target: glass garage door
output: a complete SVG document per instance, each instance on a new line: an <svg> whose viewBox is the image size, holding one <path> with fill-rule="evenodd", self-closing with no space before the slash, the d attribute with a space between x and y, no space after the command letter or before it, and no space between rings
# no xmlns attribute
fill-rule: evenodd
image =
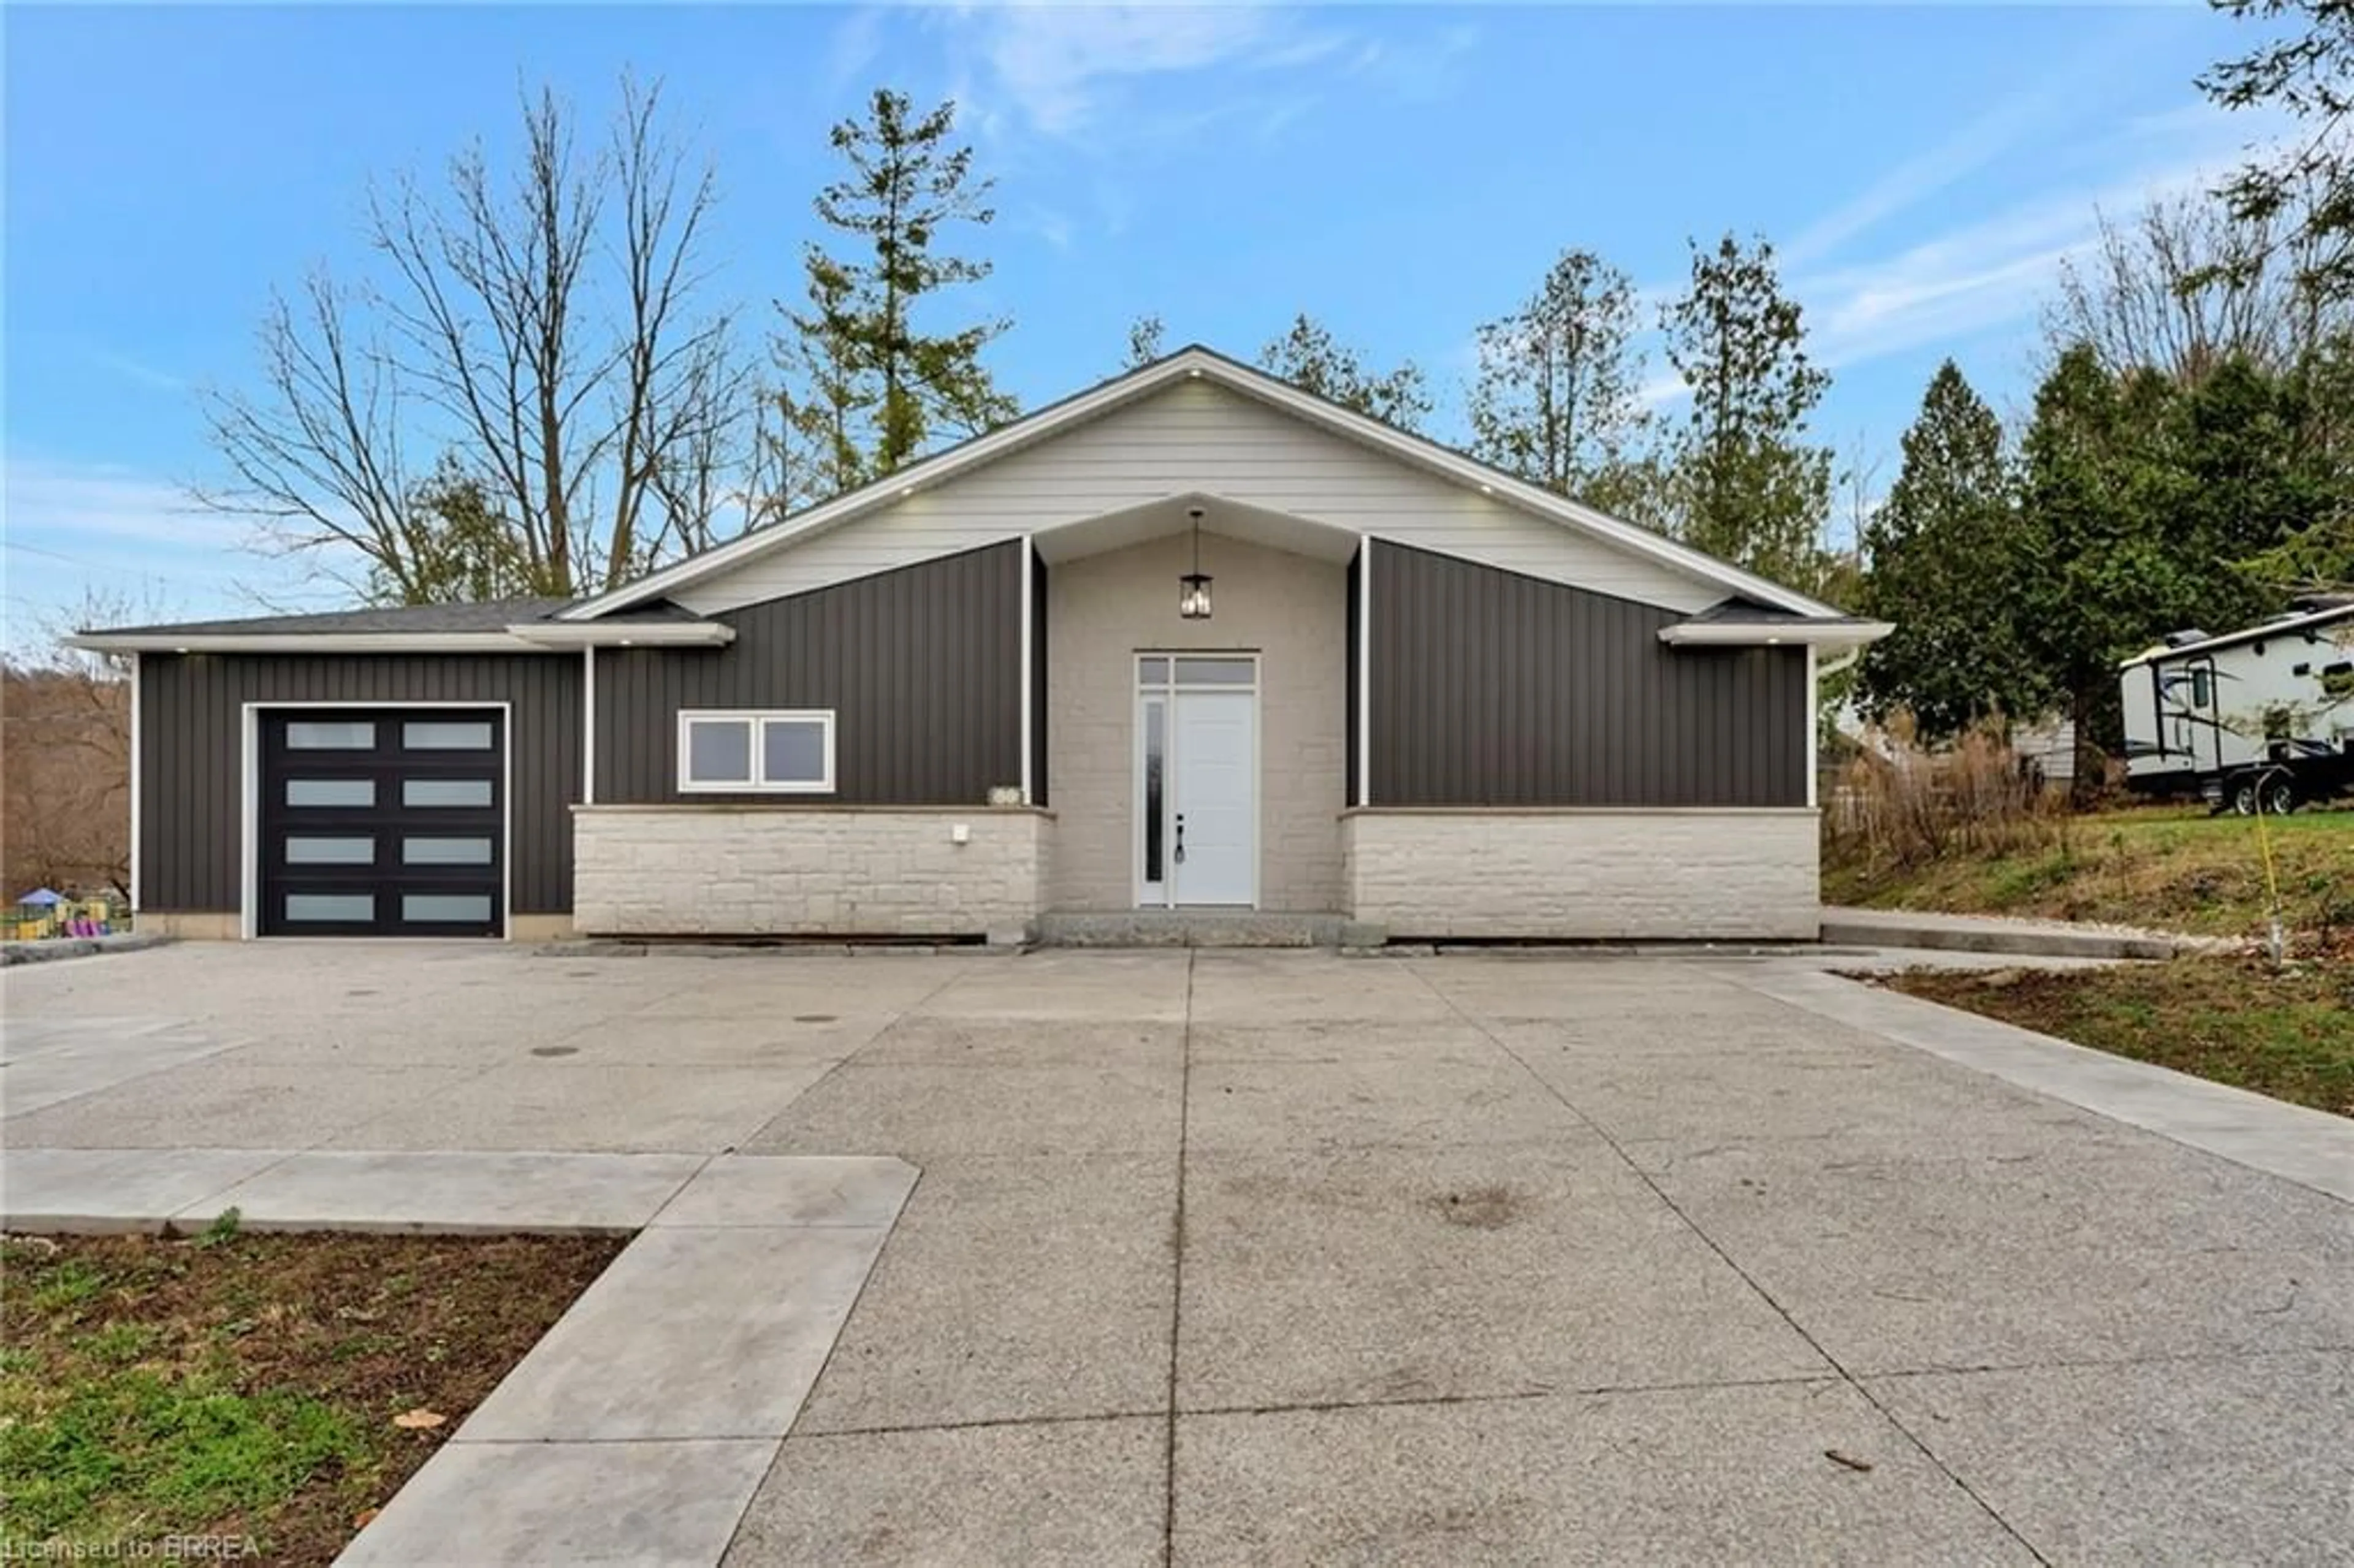
<svg viewBox="0 0 2354 1568"><path fill-rule="evenodd" d="M260 934L292 936L500 936L504 865L504 736L500 709L264 710L260 716Z"/></svg>

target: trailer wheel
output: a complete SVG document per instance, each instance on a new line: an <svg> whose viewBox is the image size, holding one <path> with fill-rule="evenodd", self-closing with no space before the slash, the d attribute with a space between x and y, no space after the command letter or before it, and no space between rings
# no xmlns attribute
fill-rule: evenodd
<svg viewBox="0 0 2354 1568"><path fill-rule="evenodd" d="M2292 781L2285 778L2272 780L2264 785L2262 791L2263 808L2267 814L2285 816L2294 811L2299 802Z"/></svg>
<svg viewBox="0 0 2354 1568"><path fill-rule="evenodd" d="M2264 801L2258 776L2246 774L2230 781L2225 796L2229 810L2236 816L2248 817L2255 815Z"/></svg>

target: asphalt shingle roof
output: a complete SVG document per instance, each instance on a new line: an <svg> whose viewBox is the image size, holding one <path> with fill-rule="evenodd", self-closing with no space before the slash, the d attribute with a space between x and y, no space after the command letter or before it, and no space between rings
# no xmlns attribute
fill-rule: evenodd
<svg viewBox="0 0 2354 1568"><path fill-rule="evenodd" d="M303 614L101 629L110 635L211 636L379 633L436 634L499 631L514 624L550 619L577 600L548 597L525 597L472 603L359 609ZM612 623L692 620L699 618L670 601L663 600L601 619Z"/></svg>

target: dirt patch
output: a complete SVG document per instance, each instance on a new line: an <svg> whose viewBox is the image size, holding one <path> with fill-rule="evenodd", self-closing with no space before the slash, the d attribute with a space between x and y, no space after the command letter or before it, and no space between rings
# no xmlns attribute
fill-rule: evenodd
<svg viewBox="0 0 2354 1568"><path fill-rule="evenodd" d="M2124 1056L2155 1064L2341 1116L2354 1118L2354 946L2318 949L2308 946L2298 960L2277 971L2259 957L2188 958L2159 964L2058 971L2007 969L1985 975L1967 971L1914 970L1878 980L1893 989Z"/></svg>
<svg viewBox="0 0 2354 1568"><path fill-rule="evenodd" d="M1443 1193L1433 1200L1433 1205L1447 1223L1480 1230L1499 1230L1511 1224L1524 1213L1528 1201L1507 1187L1490 1185Z"/></svg>
<svg viewBox="0 0 2354 1568"><path fill-rule="evenodd" d="M385 1503L620 1250L624 1238L243 1235L216 1232L194 1238L5 1238L8 1334L0 1362L0 1530L11 1556L56 1539L130 1556L176 1534L253 1541L267 1563L327 1564L355 1534L355 1519ZM444 1418L396 1425L417 1411Z"/></svg>

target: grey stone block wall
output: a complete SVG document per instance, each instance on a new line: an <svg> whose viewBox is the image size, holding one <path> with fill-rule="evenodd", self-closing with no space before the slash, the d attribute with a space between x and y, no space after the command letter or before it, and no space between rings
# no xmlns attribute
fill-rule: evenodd
<svg viewBox="0 0 2354 1568"><path fill-rule="evenodd" d="M969 810L682 805L675 807L583 807L575 809L575 927L591 936L988 936L1001 939L1022 931L1038 913L1051 818L1037 810L976 808ZM955 842L957 826L967 829L967 842Z"/></svg>
<svg viewBox="0 0 2354 1568"><path fill-rule="evenodd" d="M1384 925L1394 938L1526 938L1575 939L1816 939L1820 923L1817 812L1810 810L1375 810L1343 818L1346 870L1354 919Z"/></svg>
<svg viewBox="0 0 2354 1568"><path fill-rule="evenodd" d="M1119 912L1136 906L1137 698L1135 656L1141 650L1251 651L1260 654L1258 906L1267 911L1331 912L1341 898L1339 812L1346 803L1346 586L1344 567L1215 535L1204 535L1201 566L1214 577L1215 614L1207 621L1186 621L1177 615L1177 577L1192 564L1190 536L1174 535L1053 566L1048 571L1047 799L1057 819L1050 885L1052 907L1067 911Z"/></svg>

